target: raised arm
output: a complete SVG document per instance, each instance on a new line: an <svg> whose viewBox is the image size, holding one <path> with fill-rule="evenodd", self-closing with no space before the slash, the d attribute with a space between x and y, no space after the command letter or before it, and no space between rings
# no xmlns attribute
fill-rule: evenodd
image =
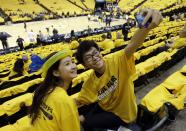
<svg viewBox="0 0 186 131"><path fill-rule="evenodd" d="M125 51L127 58L130 58L137 49L144 41L150 30L155 28L159 25L162 20L163 17L162 16L160 12L156 10L150 9L143 9L144 10L140 11L140 14L146 14L146 15L142 24L144 27L151 17L152 19L152 20L148 27L146 28L141 28L137 30L127 46L124 51Z"/></svg>

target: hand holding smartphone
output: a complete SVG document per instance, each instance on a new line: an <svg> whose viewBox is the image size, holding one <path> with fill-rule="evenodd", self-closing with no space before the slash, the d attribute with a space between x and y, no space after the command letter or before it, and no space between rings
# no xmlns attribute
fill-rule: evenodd
<svg viewBox="0 0 186 131"><path fill-rule="evenodd" d="M148 27L150 24L152 20L152 17L150 17L148 21L147 21L145 25L142 24L144 20L146 15L144 14L145 15L138 13L137 12L134 16L138 24L138 27L141 28L148 28Z"/></svg>
<svg viewBox="0 0 186 131"><path fill-rule="evenodd" d="M140 29L141 28L145 28L152 29L157 27L161 22L163 18L160 11L152 9L146 8L147 9L143 9L139 12L134 15Z"/></svg>

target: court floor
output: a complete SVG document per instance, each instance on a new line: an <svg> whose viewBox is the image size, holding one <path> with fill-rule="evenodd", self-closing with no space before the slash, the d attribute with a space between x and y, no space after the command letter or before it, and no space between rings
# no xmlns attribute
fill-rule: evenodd
<svg viewBox="0 0 186 131"><path fill-rule="evenodd" d="M37 35L40 29L43 34L47 34L46 28L49 28L49 34L51 34L53 29L52 30L52 26L57 29L60 34L66 33L70 33L71 30L78 31L80 31L88 28L89 25L91 29L92 28L95 28L104 27L106 23L102 23L98 22L92 20L97 18L93 17L91 19L89 22L87 16L79 16L81 17L76 17L66 18L54 20L39 21L35 22L27 22L27 31L25 31L24 26L24 24L22 23L7 25L1 25L0 28L0 32L3 31L7 32L8 33L13 37L11 37L8 38L8 43L9 47L17 46L16 40L18 36L20 36L25 40L25 44L29 42L28 35L28 31L29 33L32 29L36 38L36 33ZM111 22L111 26L116 25L122 24L126 21L123 19L115 19L113 20L115 21ZM2 44L0 44L0 49L2 49Z"/></svg>

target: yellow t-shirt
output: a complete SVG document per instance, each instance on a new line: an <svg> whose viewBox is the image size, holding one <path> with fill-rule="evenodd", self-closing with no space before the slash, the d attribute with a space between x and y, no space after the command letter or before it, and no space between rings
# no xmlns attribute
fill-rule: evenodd
<svg viewBox="0 0 186 131"><path fill-rule="evenodd" d="M115 42L115 47L116 47L120 46L124 44L124 40L122 39L116 39Z"/></svg>
<svg viewBox="0 0 186 131"><path fill-rule="evenodd" d="M0 127L0 131L19 131L16 129L11 125L5 125L7 126Z"/></svg>
<svg viewBox="0 0 186 131"><path fill-rule="evenodd" d="M10 130L12 131L16 130L17 131L28 131L30 126L30 122L29 124L30 120L29 116L25 116L23 117L16 121L17 122L10 126L14 127L14 130Z"/></svg>
<svg viewBox="0 0 186 131"><path fill-rule="evenodd" d="M184 105L184 94L177 93L173 94L171 94L162 84L156 87L152 90L141 100L141 104L146 107L147 107L147 108L150 112L154 112L154 113L158 111L158 109L160 109L163 105L164 103L169 102L175 106L176 108L176 109L180 110L183 109Z"/></svg>
<svg viewBox="0 0 186 131"><path fill-rule="evenodd" d="M59 87L56 87L56 88L47 98L45 102L41 105L39 115L34 124L30 126L30 131L80 131L80 125L78 113L76 105L73 99L69 96L67 94L65 90Z"/></svg>
<svg viewBox="0 0 186 131"><path fill-rule="evenodd" d="M72 41L70 44L70 49L76 49L79 45L78 41Z"/></svg>
<svg viewBox="0 0 186 131"><path fill-rule="evenodd" d="M173 44L173 48L179 48L185 46L186 46L186 38L177 38Z"/></svg>
<svg viewBox="0 0 186 131"><path fill-rule="evenodd" d="M133 83L132 78L135 72L135 69L134 58L127 59L126 54L125 56L124 50L122 50L108 55L104 57L104 60L106 65L106 69L104 73L101 77L98 78L93 70L91 74L89 75L89 79L84 83L82 88L77 99L83 104L89 104L93 102L98 101L99 104L105 111L112 112L121 118L124 122L129 123L135 121L137 114L137 110L136 99L134 93L134 87Z"/></svg>
<svg viewBox="0 0 186 131"><path fill-rule="evenodd" d="M116 46L114 46L114 42L113 41L109 39L105 39L105 40L99 43L99 46L104 50L108 49L112 49Z"/></svg>

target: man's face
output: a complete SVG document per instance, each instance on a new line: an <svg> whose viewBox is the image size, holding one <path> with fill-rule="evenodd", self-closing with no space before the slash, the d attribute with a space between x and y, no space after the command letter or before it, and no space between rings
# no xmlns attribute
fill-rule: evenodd
<svg viewBox="0 0 186 131"><path fill-rule="evenodd" d="M86 52L83 56L84 65L86 68L93 69L96 71L97 71L101 70L104 66L104 62L102 56L99 51L99 49L98 51L95 47L91 47L89 51Z"/></svg>

